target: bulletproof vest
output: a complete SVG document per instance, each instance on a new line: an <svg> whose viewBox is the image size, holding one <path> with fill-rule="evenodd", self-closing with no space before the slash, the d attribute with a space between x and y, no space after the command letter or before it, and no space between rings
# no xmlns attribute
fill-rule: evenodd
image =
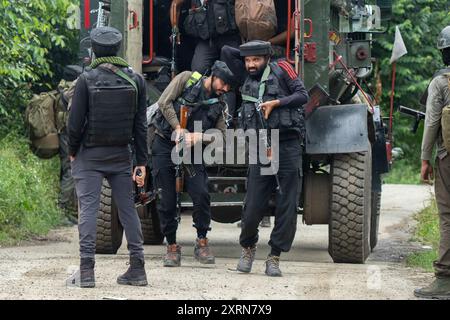
<svg viewBox="0 0 450 320"><path fill-rule="evenodd" d="M189 80L181 96L177 100L172 103L178 119L180 119L180 107L184 105L189 107L188 118L186 129L190 132L194 132L194 121L202 121L202 131L204 132L209 129L214 128L220 116L222 116L223 106L218 98L203 100L202 95L205 91L203 84L204 78L199 79L195 79L195 75L199 73L194 73L192 77ZM158 130L166 139L171 140L173 129L160 110L158 110L155 119L155 126Z"/></svg>
<svg viewBox="0 0 450 320"><path fill-rule="evenodd" d="M136 90L129 82L110 71L99 66L84 73L88 88L89 106L87 127L85 141L86 147L101 146L115 146L126 145L130 143L132 139L134 119L137 108L137 94ZM121 69L131 78L133 78L133 73L131 69Z"/></svg>
<svg viewBox="0 0 450 320"><path fill-rule="evenodd" d="M238 33L238 30L235 19L235 0L191 0L192 8L185 20L184 25L185 31L188 35L206 40L222 35Z"/></svg>
<svg viewBox="0 0 450 320"><path fill-rule="evenodd" d="M446 68L439 70L433 74L432 80L437 77L446 73L448 73L450 72L450 68ZM420 103L423 105L426 105L426 103L428 96L428 87L430 86L427 86L426 90L425 90L420 99Z"/></svg>
<svg viewBox="0 0 450 320"><path fill-rule="evenodd" d="M258 110L257 105L263 102L279 99L292 94L283 79L283 70L279 67L277 63L273 62L269 64L270 72L266 81L265 89L261 101L259 101L261 83L264 79L264 75L260 81L248 76L245 82L241 89L243 100L242 106L239 112L238 119L240 127L245 130L250 129L280 129L280 135L289 132L298 132L303 139L305 134L304 121L304 111L302 106L292 107L282 107L274 108L270 114L267 120L264 119L262 110Z"/></svg>

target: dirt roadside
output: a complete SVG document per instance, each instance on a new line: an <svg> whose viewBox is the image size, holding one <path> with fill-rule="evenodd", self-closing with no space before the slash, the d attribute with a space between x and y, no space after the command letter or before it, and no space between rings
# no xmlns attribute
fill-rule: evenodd
<svg viewBox="0 0 450 320"><path fill-rule="evenodd" d="M264 275L264 260L269 250L267 243L270 233L270 228L260 229L260 242L253 271L250 275L239 274L231 270L235 268L240 252L238 244L239 230L235 224L223 224L213 223L210 241L216 256L216 264L212 266L201 265L193 259L194 233L190 216L183 216L178 238L183 250L182 268L163 268L161 260L165 246L145 246L146 268L150 285L143 288L126 287L117 285L115 280L118 275L126 270L127 254L125 243L116 255L97 255L96 270L96 289L83 289L66 287L65 281L78 265L77 227L56 229L45 239L21 247L0 248L0 299L284 299L413 299L413 289L429 282L432 275L405 266L404 258L409 252L421 249L421 245L410 241L414 225L413 214L421 210L431 197L431 188L426 186L384 185L383 189L382 208L379 243L365 265L334 264L327 253L328 226L304 226L299 220L296 238L291 252L282 256L281 268L284 276L280 278L270 278Z"/></svg>

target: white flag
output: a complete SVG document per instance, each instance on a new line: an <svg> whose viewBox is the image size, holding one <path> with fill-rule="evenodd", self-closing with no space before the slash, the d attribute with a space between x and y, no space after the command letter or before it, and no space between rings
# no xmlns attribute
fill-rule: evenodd
<svg viewBox="0 0 450 320"><path fill-rule="evenodd" d="M404 55L407 54L407 50L402 37L398 26L396 26L395 37L393 49L392 54L390 61L391 64L396 61Z"/></svg>

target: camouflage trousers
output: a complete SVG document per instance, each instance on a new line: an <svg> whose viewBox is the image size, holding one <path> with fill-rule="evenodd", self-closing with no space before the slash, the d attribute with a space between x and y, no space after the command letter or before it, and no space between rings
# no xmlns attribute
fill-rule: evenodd
<svg viewBox="0 0 450 320"><path fill-rule="evenodd" d="M436 163L436 169L435 192L440 221L440 235L439 256L438 260L434 262L434 267L436 276L446 277L450 277L450 154L443 159L437 158Z"/></svg>
<svg viewBox="0 0 450 320"><path fill-rule="evenodd" d="M60 191L58 199L58 206L67 214L77 215L77 200L74 181L72 176L68 148L68 136L65 130L59 134L59 145L60 167Z"/></svg>

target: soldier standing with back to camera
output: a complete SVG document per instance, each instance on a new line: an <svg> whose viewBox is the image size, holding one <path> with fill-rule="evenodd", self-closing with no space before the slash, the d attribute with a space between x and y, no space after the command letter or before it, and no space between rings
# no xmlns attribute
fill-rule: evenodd
<svg viewBox="0 0 450 320"><path fill-rule="evenodd" d="M438 260L434 262L435 275L436 277L433 283L427 287L415 290L415 296L423 298L446 299L450 299L450 159L449 150L445 149L441 122L443 107L450 105L450 26L446 26L441 32L438 39L437 48L441 51L444 64L448 67L439 71L435 74L428 88L428 96L426 100L426 111L425 124L422 145L422 153L421 157L422 161L421 176L422 181L430 183L433 178L433 167L431 161L434 146L436 145L437 149L437 156L435 162L436 169L435 192L440 221L440 236L439 255Z"/></svg>
<svg viewBox="0 0 450 320"><path fill-rule="evenodd" d="M243 102L239 114L240 125L244 130L251 129L262 129L261 120L258 116L258 112L262 112L268 129L279 129L279 142L272 140L272 144L279 143L279 166L278 177L280 190L276 194L275 220L269 243L271 251L267 258L265 273L269 276L282 276L279 266L280 253L290 250L296 232L297 210L302 184L302 148L304 136L304 116L303 105L308 101L308 95L302 82L287 61L269 62L272 54L271 46L269 42L255 40L240 46L240 54L245 60L245 65L248 75L241 89ZM261 164L250 164L247 182L247 189L241 225L240 244L243 248L241 257L237 266L237 270L246 273L250 272L255 256L258 237L258 225L267 209L269 200L277 185L276 175L261 175ZM261 111L256 110L261 100Z"/></svg>
<svg viewBox="0 0 450 320"><path fill-rule="evenodd" d="M122 40L122 34L116 29L108 27L100 27L91 31L91 41L95 59L87 70L78 78L70 111L68 126L69 138L69 152L71 160L72 172L80 205L79 230L80 252L80 287L95 287L94 267L95 263L96 221L99 205L102 182L105 177L111 186L115 202L118 208L120 222L124 228L130 254L130 266L127 272L116 279L119 284L140 286L148 285L144 266L143 237L139 218L135 208L133 196L133 179L140 186L144 185L147 160L146 92L144 79L130 68L126 61L117 56ZM132 173L132 154L130 145L133 141L136 152L137 167ZM141 170L143 176L137 176L137 170Z"/></svg>

